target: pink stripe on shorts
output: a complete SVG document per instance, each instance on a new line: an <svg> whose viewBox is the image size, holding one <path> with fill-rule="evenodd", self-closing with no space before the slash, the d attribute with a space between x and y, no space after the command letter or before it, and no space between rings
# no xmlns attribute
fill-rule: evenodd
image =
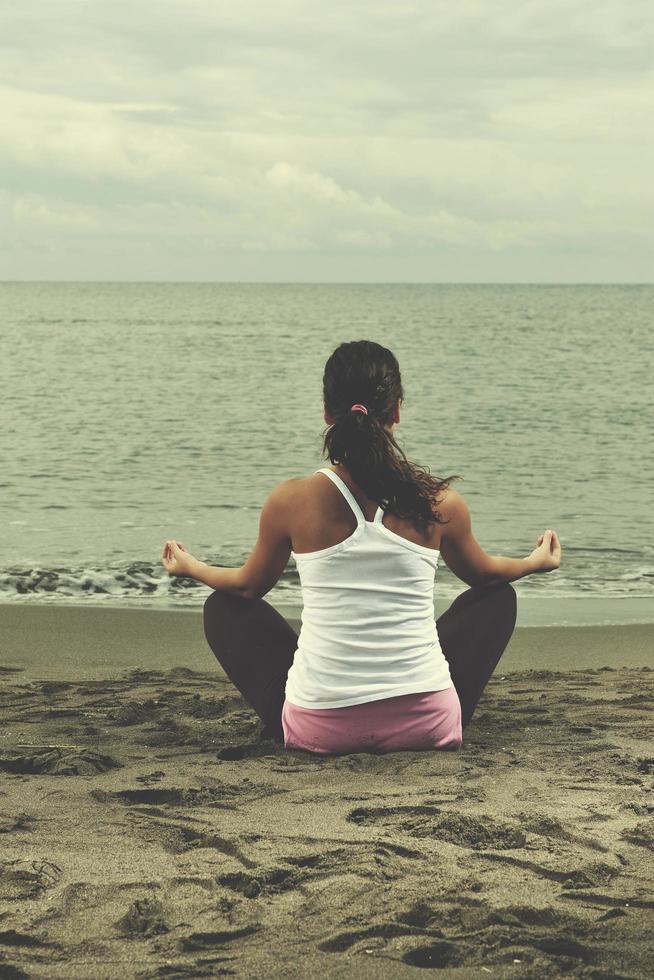
<svg viewBox="0 0 654 980"><path fill-rule="evenodd" d="M452 686L444 690L396 696L358 704L326 709L307 709L285 700L282 709L282 723L285 747L324 754L334 754L356 752L384 752L410 750L458 749L462 744L461 709L456 689Z"/></svg>

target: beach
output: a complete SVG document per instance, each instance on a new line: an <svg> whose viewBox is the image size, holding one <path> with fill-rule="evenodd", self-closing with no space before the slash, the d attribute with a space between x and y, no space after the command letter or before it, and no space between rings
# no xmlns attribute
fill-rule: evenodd
<svg viewBox="0 0 654 980"><path fill-rule="evenodd" d="M261 738L259 720L226 678L205 643L200 612L6 605L0 607L2 710L0 761L0 977L411 977L436 969L441 976L651 978L653 967L654 758L652 751L653 626L518 627L457 753L407 752L316 757Z"/></svg>

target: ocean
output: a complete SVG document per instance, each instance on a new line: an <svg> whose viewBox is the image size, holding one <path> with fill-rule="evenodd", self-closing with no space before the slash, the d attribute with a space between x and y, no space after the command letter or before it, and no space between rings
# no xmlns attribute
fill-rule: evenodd
<svg viewBox="0 0 654 980"><path fill-rule="evenodd" d="M164 540L174 537L205 562L229 566L243 564L256 540L260 507L269 491L283 479L307 475L322 465L322 372L329 353L343 340L371 339L391 348L399 360L406 395L397 436L407 456L440 476L463 475L454 485L469 503L476 538L489 553L518 557L528 555L544 528L557 529L564 553L560 570L516 581L516 592L544 617L555 601L596 600L595 609L638 609L640 620L654 621L654 547L651 355L654 285L433 285L62 283L0 283L2 427L0 602L128 605L199 609L210 591L193 580L169 577L160 560ZM293 559L267 599L281 608L298 609L302 602ZM467 587L441 563L436 575L435 600L442 606Z"/></svg>

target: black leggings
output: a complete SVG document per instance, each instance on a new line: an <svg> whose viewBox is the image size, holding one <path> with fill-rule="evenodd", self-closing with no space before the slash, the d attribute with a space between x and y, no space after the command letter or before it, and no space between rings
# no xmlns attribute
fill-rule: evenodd
<svg viewBox="0 0 654 980"><path fill-rule="evenodd" d="M264 723L264 734L282 743L284 739L281 718L287 675L294 658L298 636L283 616L263 599L245 599L215 590L204 603L204 632L209 645L229 678ZM485 585L472 587L460 594L436 621L439 640L461 703L463 727L469 722L485 687L506 648L515 627L517 608L517 594L510 583L498 581Z"/></svg>

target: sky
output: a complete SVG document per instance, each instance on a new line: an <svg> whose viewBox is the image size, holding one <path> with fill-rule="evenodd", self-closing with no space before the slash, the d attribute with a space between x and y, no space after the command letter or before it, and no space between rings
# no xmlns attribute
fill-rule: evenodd
<svg viewBox="0 0 654 980"><path fill-rule="evenodd" d="M425 2L282 0L129 0L6 0L0 12L0 279L201 281L652 282L654 267L654 7L646 0L429 0Z"/></svg>

